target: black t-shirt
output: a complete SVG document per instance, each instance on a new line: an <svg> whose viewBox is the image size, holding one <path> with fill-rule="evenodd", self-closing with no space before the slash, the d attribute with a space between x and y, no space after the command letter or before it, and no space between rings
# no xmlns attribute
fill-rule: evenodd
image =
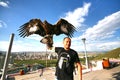
<svg viewBox="0 0 120 80"><path fill-rule="evenodd" d="M56 73L55 73L58 79L59 80L73 80L73 73L75 66L74 68L74 63L79 62L80 61L78 56L77 52L72 49L71 49L67 51L63 48L61 47L55 47L55 51L58 55L58 60L56 66ZM61 63L63 65L64 64L65 66L61 66ZM66 62L68 63L64 63L65 62ZM64 68L65 67L67 68Z"/></svg>

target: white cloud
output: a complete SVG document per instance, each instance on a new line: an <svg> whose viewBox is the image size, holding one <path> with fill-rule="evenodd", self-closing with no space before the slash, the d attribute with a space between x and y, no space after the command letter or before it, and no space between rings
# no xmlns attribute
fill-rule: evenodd
<svg viewBox="0 0 120 80"><path fill-rule="evenodd" d="M0 50L5 51L9 48L8 47L9 42L5 41L0 41Z"/></svg>
<svg viewBox="0 0 120 80"><path fill-rule="evenodd" d="M26 41L26 40L22 40L20 41L21 40L13 41L13 45L12 45L12 52L19 52L19 51L45 51L46 50L46 45L39 42L39 41L34 41L34 42L32 42L28 40ZM2 51L7 51L9 46L9 41L0 41L0 45L2 45L0 46L0 50L2 50ZM28 42L29 41L29 42Z"/></svg>
<svg viewBox="0 0 120 80"><path fill-rule="evenodd" d="M24 38L19 38L19 39L14 37L12 47L12 52L26 51L45 51L46 49L46 45L41 43L40 42L40 41L42 37L41 37L38 35L31 35L31 36ZM0 51L7 51L9 46L9 41L0 41Z"/></svg>
<svg viewBox="0 0 120 80"><path fill-rule="evenodd" d="M114 41L110 42L106 42L101 44L101 42L97 47L101 50L105 50L103 51L108 50L114 49L120 47L120 42L118 41Z"/></svg>
<svg viewBox="0 0 120 80"><path fill-rule="evenodd" d="M120 44L119 37L116 37L116 41L112 41L108 39L114 38L115 39L114 35L116 31L116 30L120 29L120 11L117 12L105 17L105 18L99 21L98 22L97 24L92 27L87 29L85 32L86 33L82 33L85 34L75 38L73 38L74 42L73 48L80 50L84 50L83 44L81 44L82 42L81 40L84 36L86 39L86 46L88 51L103 51L112 50L112 49L120 47Z"/></svg>
<svg viewBox="0 0 120 80"><path fill-rule="evenodd" d="M94 42L86 40L86 50L89 51L107 51L120 47L120 41L103 41L105 42L101 41L98 41ZM72 48L77 51L84 51L85 50L84 45L81 39L80 41L79 39L77 40L73 38L71 48Z"/></svg>
<svg viewBox="0 0 120 80"><path fill-rule="evenodd" d="M22 38L18 40L15 40L13 44L13 50L14 52L23 51L45 51L46 49L46 45L41 43L40 40L43 38L41 36L34 34L32 35L31 35L28 37Z"/></svg>
<svg viewBox="0 0 120 80"><path fill-rule="evenodd" d="M0 6L6 7L10 7L7 5L9 4L8 0L7 2L0 1Z"/></svg>
<svg viewBox="0 0 120 80"><path fill-rule="evenodd" d="M4 21L0 20L0 28L3 27L7 27L7 25Z"/></svg>
<svg viewBox="0 0 120 80"><path fill-rule="evenodd" d="M120 47L120 42L118 41L111 41L113 42L109 41L107 42L100 42L89 44L88 45L88 50L92 50L101 51L107 51Z"/></svg>
<svg viewBox="0 0 120 80"><path fill-rule="evenodd" d="M90 40L95 40L100 39L98 40L105 39L106 39L114 36L114 32L115 33L117 29L120 29L120 11L117 12L112 14L99 21L98 22L97 24L90 28L88 28L84 34L85 35L80 36L83 37L85 37L89 39Z"/></svg>
<svg viewBox="0 0 120 80"><path fill-rule="evenodd" d="M117 12L105 17L101 20L99 20L97 24L90 28L86 29L87 30L83 33L84 34L80 36L75 38L74 36L73 40L72 44L74 44L70 47L78 51L83 51L84 49L83 44L81 40L84 36L87 40L86 41L87 46L86 46L88 51L97 51L110 50L115 48L120 47L118 44L120 44L117 38L116 41L110 41L110 40L108 41L108 39L113 38L115 33L116 33L116 30L120 29L120 11ZM83 7L78 8L73 11L71 11L67 12L64 18L65 19L69 21L71 23L76 27L79 28L85 26L84 21L85 23L85 17L88 15L89 9L91 5L91 3L85 3ZM106 39L107 41L105 41Z"/></svg>
<svg viewBox="0 0 120 80"><path fill-rule="evenodd" d="M13 45L13 52L24 51L45 51L46 47L45 49L45 45L41 44L42 43L35 41L37 42L31 42L19 41L15 41Z"/></svg>
<svg viewBox="0 0 120 80"><path fill-rule="evenodd" d="M83 7L78 8L73 11L70 11L66 13L64 19L68 20L68 21L76 27L77 27L77 28L82 26L84 24L82 24L85 20L85 16L87 16L89 11L89 7L91 6L91 3L84 3Z"/></svg>
<svg viewBox="0 0 120 80"><path fill-rule="evenodd" d="M42 37L36 34L33 34L28 37L25 38L27 39L40 41L42 38Z"/></svg>

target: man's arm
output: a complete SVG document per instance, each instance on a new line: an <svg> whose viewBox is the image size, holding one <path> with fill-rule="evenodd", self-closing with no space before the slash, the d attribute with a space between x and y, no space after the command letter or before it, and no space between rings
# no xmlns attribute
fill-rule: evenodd
<svg viewBox="0 0 120 80"><path fill-rule="evenodd" d="M76 63L77 67L79 80L82 80L82 66L80 62L78 62Z"/></svg>

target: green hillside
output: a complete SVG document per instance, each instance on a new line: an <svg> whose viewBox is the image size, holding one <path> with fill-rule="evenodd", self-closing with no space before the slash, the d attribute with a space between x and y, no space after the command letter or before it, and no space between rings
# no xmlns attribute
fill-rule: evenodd
<svg viewBox="0 0 120 80"><path fill-rule="evenodd" d="M94 58L94 60L96 60L106 58L120 58L120 48L115 48L117 49L114 49L105 53L99 54L98 53L97 57Z"/></svg>
<svg viewBox="0 0 120 80"><path fill-rule="evenodd" d="M110 58L120 58L120 48L118 48L113 50L112 50L106 53L104 56Z"/></svg>

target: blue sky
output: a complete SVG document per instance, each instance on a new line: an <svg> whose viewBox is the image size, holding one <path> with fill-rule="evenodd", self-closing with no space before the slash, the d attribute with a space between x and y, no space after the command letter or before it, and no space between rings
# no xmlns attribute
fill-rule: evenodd
<svg viewBox="0 0 120 80"><path fill-rule="evenodd" d="M40 39L42 39L42 37L38 35L32 35L28 37L24 38L19 37L18 34L18 28L23 24L29 21L30 19L37 18L41 19L42 21L47 20L49 23L54 24L61 18L63 18L67 20L75 26L77 30L78 31L74 33L74 37L72 39L72 43L71 48L75 49L77 51L82 51L84 50L84 46L82 40L80 39L85 38L86 38L86 50L89 51L106 51L114 49L120 47L120 0L71 0L0 0L0 50L5 51L7 50L9 43L10 36L13 32L15 35L12 50L13 52L20 51L46 51L46 45L41 43L40 44ZM62 35L58 36L54 35L54 46L63 46L62 41L65 36L66 35Z"/></svg>

